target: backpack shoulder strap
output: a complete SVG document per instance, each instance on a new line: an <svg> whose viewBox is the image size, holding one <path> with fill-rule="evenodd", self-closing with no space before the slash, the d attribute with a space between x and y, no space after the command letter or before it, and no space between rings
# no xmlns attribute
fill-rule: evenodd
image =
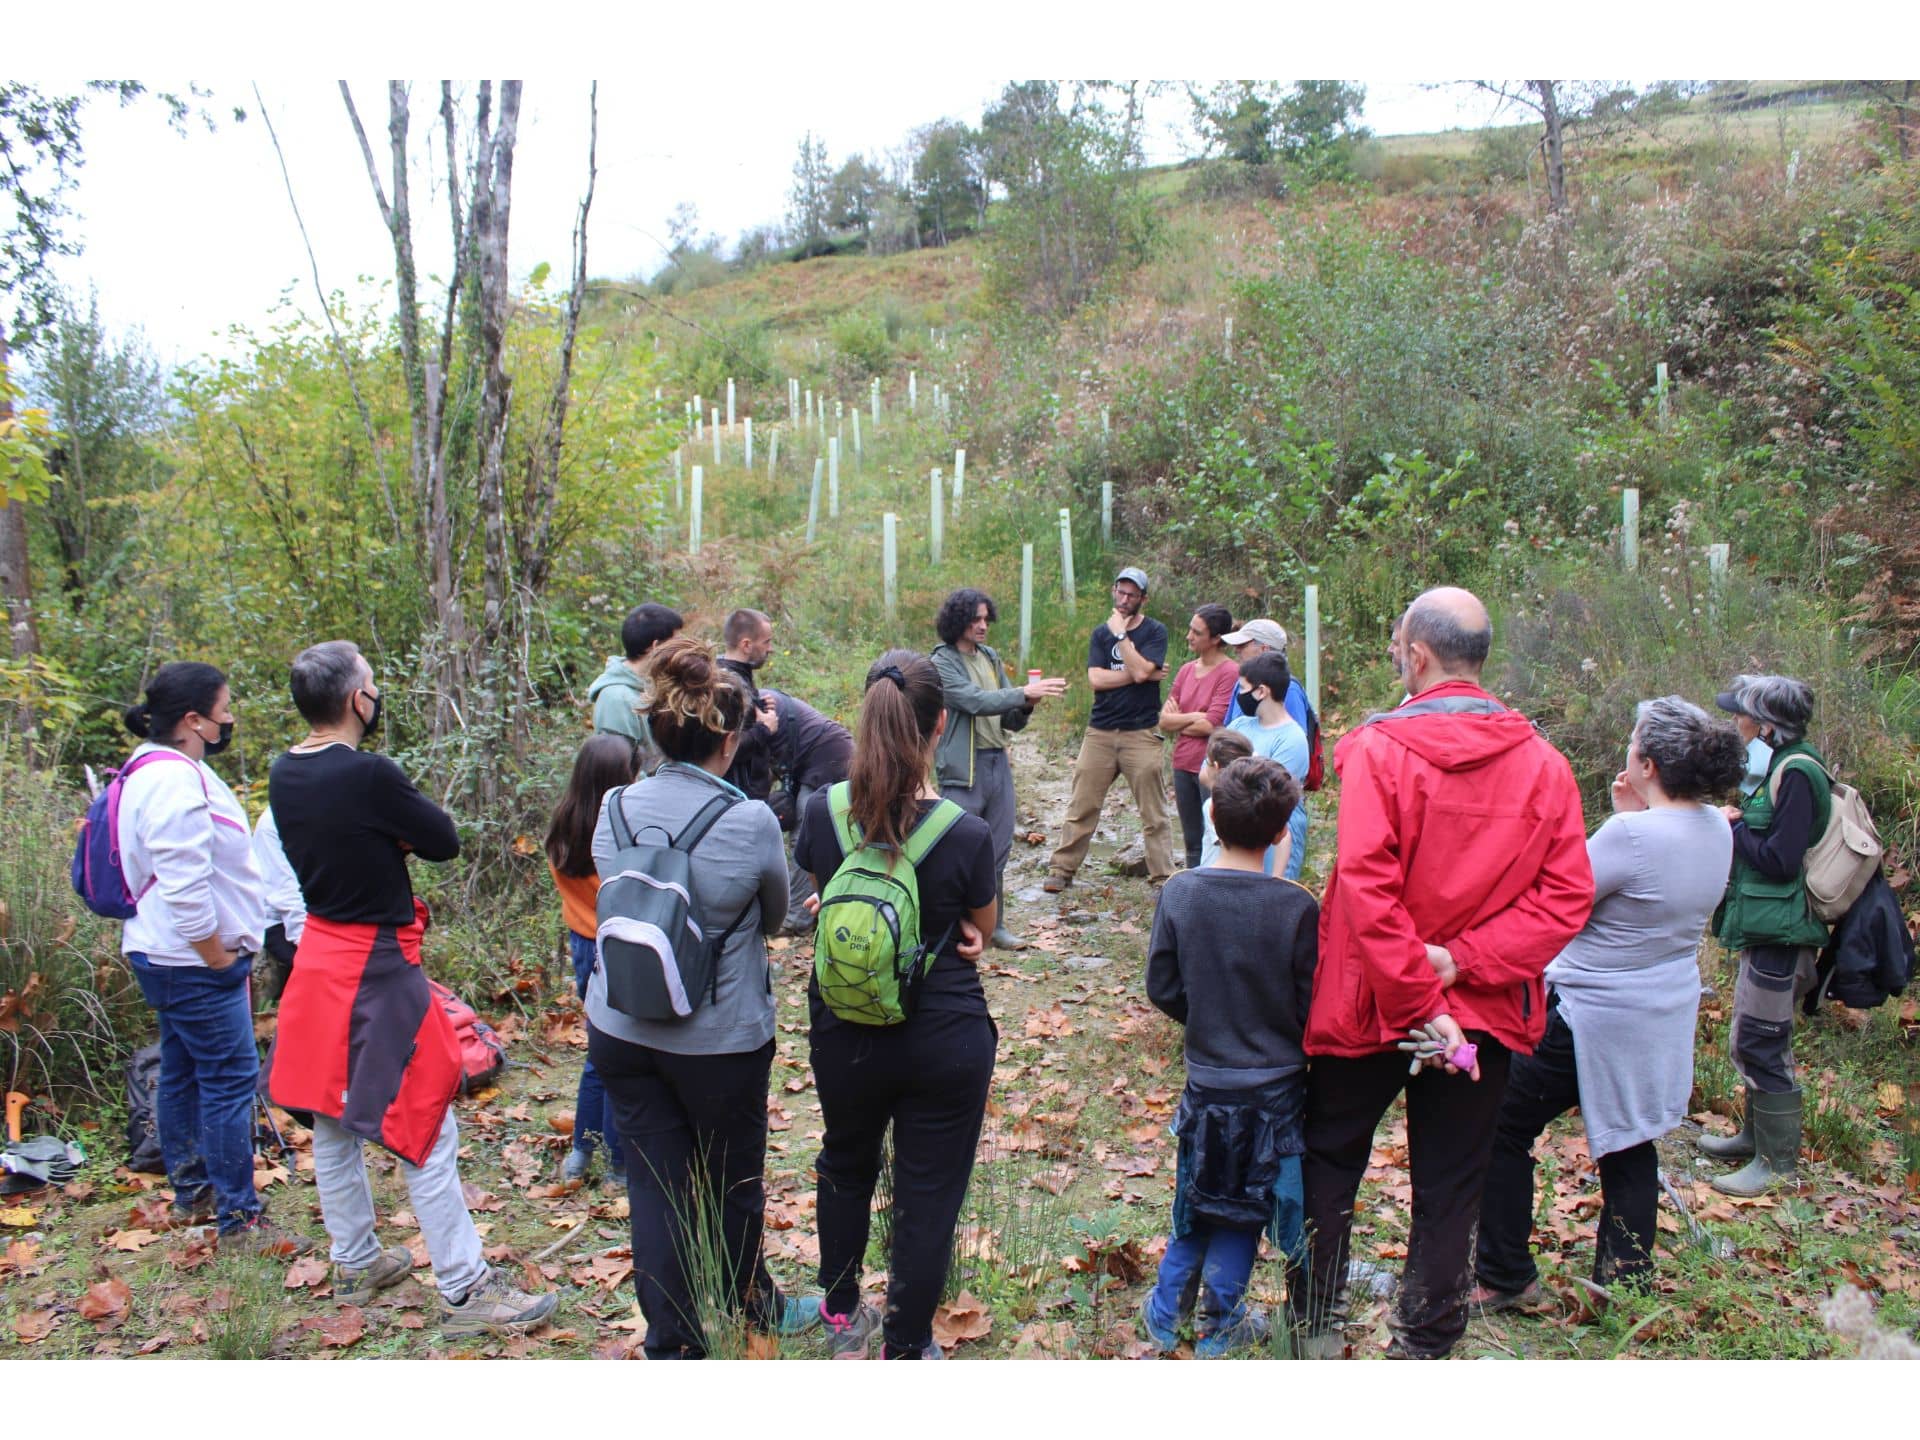
<svg viewBox="0 0 1920 1440"><path fill-rule="evenodd" d="M858 828L851 815L851 802L850 781L839 781L828 787L828 802L832 822L843 853L843 859L861 847L863 841Z"/></svg>
<svg viewBox="0 0 1920 1440"><path fill-rule="evenodd" d="M691 819L681 833L670 842L673 848L689 853L695 849L718 820L735 805L741 802L740 797L723 794L714 795Z"/></svg>
<svg viewBox="0 0 1920 1440"><path fill-rule="evenodd" d="M634 846L634 835L623 811L623 797L628 785L622 785L610 790L605 802L616 849L624 850Z"/></svg>
<svg viewBox="0 0 1920 1440"><path fill-rule="evenodd" d="M951 828L966 813L954 800L943 798L934 807L915 827L902 846L902 855L916 868Z"/></svg>
<svg viewBox="0 0 1920 1440"><path fill-rule="evenodd" d="M1802 753L1788 756L1775 768L1769 779L1769 799L1777 806L1780 786L1788 767L1798 763L1825 778L1830 786L1834 783L1832 773L1811 755Z"/></svg>

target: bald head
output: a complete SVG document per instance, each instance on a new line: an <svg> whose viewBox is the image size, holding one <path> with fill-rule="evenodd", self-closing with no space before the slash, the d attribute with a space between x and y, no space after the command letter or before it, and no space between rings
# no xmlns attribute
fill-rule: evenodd
<svg viewBox="0 0 1920 1440"><path fill-rule="evenodd" d="M1409 607L1403 622L1400 642L1405 654L1410 694L1447 678L1477 679L1491 649L1491 622L1485 607L1470 591L1456 587L1436 587L1420 594Z"/></svg>

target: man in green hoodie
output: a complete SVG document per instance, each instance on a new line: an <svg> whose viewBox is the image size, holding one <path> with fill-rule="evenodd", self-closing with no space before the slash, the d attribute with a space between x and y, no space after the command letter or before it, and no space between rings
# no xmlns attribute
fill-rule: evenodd
<svg viewBox="0 0 1920 1440"><path fill-rule="evenodd" d="M621 631L625 657L609 657L606 668L588 689L595 732L622 735L633 741L639 754L643 772L650 773L662 759L652 741L647 722L639 707L644 694L641 672L644 660L654 646L678 633L684 625L682 615L663 605L650 602L638 606L625 617Z"/></svg>

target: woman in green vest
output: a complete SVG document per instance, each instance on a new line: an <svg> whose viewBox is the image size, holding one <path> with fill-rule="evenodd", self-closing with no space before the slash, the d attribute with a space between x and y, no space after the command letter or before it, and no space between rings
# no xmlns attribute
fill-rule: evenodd
<svg viewBox="0 0 1920 1440"><path fill-rule="evenodd" d="M1739 675L1716 702L1731 714L1750 751L1749 773L1766 777L1737 805L1722 808L1733 829L1733 861L1727 892L1715 920L1716 937L1739 956L1730 1045L1733 1062L1747 1084L1743 1126L1733 1137L1702 1135L1699 1148L1711 1158L1748 1161L1739 1171L1713 1179L1714 1188L1736 1196L1755 1196L1795 1174L1803 1110L1791 1046L1793 1014L1797 1000L1813 987L1815 959L1828 938L1828 927L1813 914L1805 883L1803 858L1827 827L1832 785L1824 760L1805 739L1813 708L1812 692L1802 681L1779 675Z"/></svg>

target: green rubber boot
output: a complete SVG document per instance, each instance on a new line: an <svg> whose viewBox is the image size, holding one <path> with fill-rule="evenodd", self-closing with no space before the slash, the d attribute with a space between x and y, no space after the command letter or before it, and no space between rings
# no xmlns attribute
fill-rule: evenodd
<svg viewBox="0 0 1920 1440"><path fill-rule="evenodd" d="M1749 1108L1755 1143L1755 1156L1742 1170L1712 1179L1711 1185L1722 1193L1745 1198L1760 1196L1782 1181L1792 1181L1796 1175L1802 1125L1802 1094L1798 1089L1779 1094L1749 1091Z"/></svg>
<svg viewBox="0 0 1920 1440"><path fill-rule="evenodd" d="M1703 1133L1697 1139L1697 1147L1701 1153L1714 1160L1727 1161L1752 1159L1756 1152L1752 1121L1754 1091L1749 1086L1744 1093L1741 1128L1732 1136L1719 1136Z"/></svg>

